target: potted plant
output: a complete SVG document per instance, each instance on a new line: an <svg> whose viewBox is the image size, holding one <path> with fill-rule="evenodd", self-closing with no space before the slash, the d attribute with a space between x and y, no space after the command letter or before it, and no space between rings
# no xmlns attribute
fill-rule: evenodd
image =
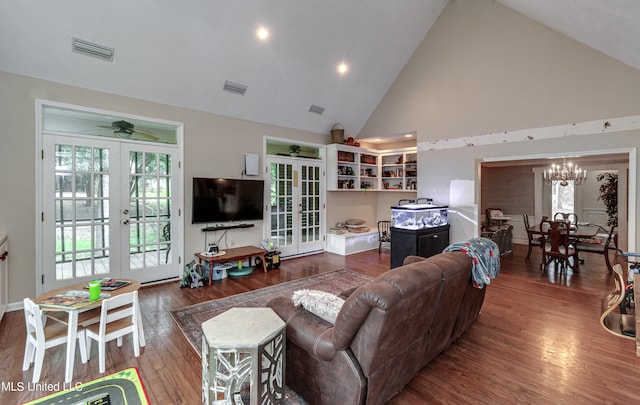
<svg viewBox="0 0 640 405"><path fill-rule="evenodd" d="M618 173L613 173L605 172L597 175L596 180L599 182L604 181L604 183L599 186L599 190L600 194L597 200L602 200L605 206L608 217L607 226L618 226L618 201L617 197L618 181Z"/></svg>

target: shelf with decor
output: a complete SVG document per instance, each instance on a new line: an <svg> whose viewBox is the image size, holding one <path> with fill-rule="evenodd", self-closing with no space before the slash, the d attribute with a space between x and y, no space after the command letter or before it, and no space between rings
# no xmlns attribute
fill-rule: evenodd
<svg viewBox="0 0 640 405"><path fill-rule="evenodd" d="M332 144L327 146L327 186L328 190L377 190L379 187L379 155L377 152L353 146L340 144Z"/></svg>
<svg viewBox="0 0 640 405"><path fill-rule="evenodd" d="M392 154L386 154L381 156L381 173L382 189L387 190L403 190L404 164L404 153L394 153Z"/></svg>
<svg viewBox="0 0 640 405"><path fill-rule="evenodd" d="M337 183L338 187L345 189L355 189L358 182L358 178L357 173L359 173L359 167L358 160L359 158L355 152L341 150L337 152Z"/></svg>
<svg viewBox="0 0 640 405"><path fill-rule="evenodd" d="M365 190L378 189L378 156L374 154L366 153L360 153L360 189Z"/></svg>
<svg viewBox="0 0 640 405"><path fill-rule="evenodd" d="M417 190L417 153L415 148L409 148L396 151L385 151L381 156L381 177L382 189L386 191L413 191Z"/></svg>
<svg viewBox="0 0 640 405"><path fill-rule="evenodd" d="M404 170L405 190L417 190L417 152L408 152L404 154Z"/></svg>
<svg viewBox="0 0 640 405"><path fill-rule="evenodd" d="M375 150L340 144L332 144L327 146L327 187L328 191L357 190L390 191L416 190L417 180L416 148L408 148L396 150Z"/></svg>

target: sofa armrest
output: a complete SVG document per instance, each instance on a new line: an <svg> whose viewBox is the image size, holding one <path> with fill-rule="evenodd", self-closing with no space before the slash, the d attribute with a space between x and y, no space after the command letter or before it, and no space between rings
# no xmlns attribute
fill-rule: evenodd
<svg viewBox="0 0 640 405"><path fill-rule="evenodd" d="M297 346L318 358L325 361L329 361L334 357L336 350L332 342L333 338L333 325L299 306L297 307L293 305L292 300L288 297L280 296L268 301L267 306L273 309L286 323L286 333L287 339Z"/></svg>
<svg viewBox="0 0 640 405"><path fill-rule="evenodd" d="M339 297L345 300L350 296L352 295L352 293L360 286L356 286L348 289L341 292L338 296Z"/></svg>

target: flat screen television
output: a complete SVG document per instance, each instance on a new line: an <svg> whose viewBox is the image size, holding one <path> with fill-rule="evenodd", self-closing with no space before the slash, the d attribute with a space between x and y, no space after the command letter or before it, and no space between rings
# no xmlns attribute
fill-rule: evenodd
<svg viewBox="0 0 640 405"><path fill-rule="evenodd" d="M199 178L193 177L193 194L192 223L206 223L251 220L262 220L264 203L264 180L232 179L210 178Z"/></svg>

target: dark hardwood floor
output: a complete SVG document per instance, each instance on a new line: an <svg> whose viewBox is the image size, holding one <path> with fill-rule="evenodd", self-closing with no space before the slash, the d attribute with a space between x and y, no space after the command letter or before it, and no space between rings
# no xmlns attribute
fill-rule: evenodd
<svg viewBox="0 0 640 405"><path fill-rule="evenodd" d="M525 247L517 244L515 251L501 260L501 273L488 287L485 303L479 319L468 332L432 362L402 391L392 400L391 404L457 403L482 404L530 403L547 404L640 403L640 358L635 357L635 342L610 335L598 323L601 298L614 284L605 268L603 255L583 254L585 262L576 273L540 272L537 251L530 263L524 263ZM201 365L199 356L194 352L167 311L204 301L227 296L334 269L345 268L376 276L389 268L389 253L374 250L346 257L325 253L283 261L280 268L265 273L257 272L245 278L220 280L210 287L194 289L180 289L177 282L141 288L140 295L147 346L142 349L140 357L135 358L128 339L120 349L111 341L107 349L106 374L130 367L138 367L151 404L201 404ZM0 325L1 383L0 404L17 404L43 396L50 392L28 390L33 370L22 371L25 332L23 311L6 313ZM42 376L42 382L57 383L64 379L64 346L47 350ZM95 344L89 362L82 365L77 354L74 369L74 382L84 382L100 377Z"/></svg>

